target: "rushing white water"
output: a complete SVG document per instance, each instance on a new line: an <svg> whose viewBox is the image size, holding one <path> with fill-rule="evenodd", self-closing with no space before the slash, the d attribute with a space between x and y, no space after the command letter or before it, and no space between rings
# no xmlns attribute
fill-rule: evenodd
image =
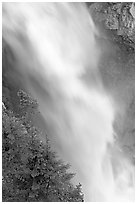
<svg viewBox="0 0 137 204"><path fill-rule="evenodd" d="M58 153L63 159L71 164L73 169L77 174L78 179L82 184L86 201L130 201L134 200L134 168L126 158L120 152L115 145L114 138L113 122L115 117L115 100L104 90L99 73L98 66L100 52L97 40L98 32L84 4L80 3L3 3L3 38L11 47L17 59L16 66L22 74L24 82L27 88L39 102L41 112L45 120L47 132L52 142ZM84 78L88 72L91 76L91 81L90 86Z"/></svg>

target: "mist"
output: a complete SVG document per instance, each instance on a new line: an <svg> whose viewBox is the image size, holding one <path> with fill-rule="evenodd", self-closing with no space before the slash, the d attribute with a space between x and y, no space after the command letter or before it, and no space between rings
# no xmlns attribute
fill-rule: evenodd
<svg viewBox="0 0 137 204"><path fill-rule="evenodd" d="M85 201L134 201L134 166L129 160L120 150L118 144L115 140L115 131L113 127L119 104L112 93L104 87L99 68L100 59L103 54L103 50L99 44L100 33L88 12L86 5L83 3L3 3L3 38L11 48L16 58L16 62L15 67L20 74L25 87L38 101L40 111L44 119L47 133L52 143L53 148L63 160L70 163L74 172L76 172L76 180L81 183L85 198ZM86 79L90 72L90 84Z"/></svg>

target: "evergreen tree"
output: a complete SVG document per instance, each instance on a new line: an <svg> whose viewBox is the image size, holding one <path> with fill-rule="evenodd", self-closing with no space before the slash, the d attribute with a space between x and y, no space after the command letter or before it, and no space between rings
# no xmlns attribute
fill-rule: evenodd
<svg viewBox="0 0 137 204"><path fill-rule="evenodd" d="M35 114L36 109L37 105L36 101L31 98L24 92L20 92L19 96L21 97L21 109L24 110L25 115L21 111L21 117L14 116L14 113L6 109L3 105L3 120L2 118L3 126L2 132L3 140L3 147L2 145L3 153L3 201L12 202L49 202L59 202L63 201L65 202L72 201L78 202L83 201L83 194L81 190L81 184L74 186L72 185L71 180L75 174L69 173L68 174L69 164L64 164L61 160L57 159L56 153L51 150L50 143L48 139L45 145L40 139L40 132L38 129L28 122L28 112Z"/></svg>

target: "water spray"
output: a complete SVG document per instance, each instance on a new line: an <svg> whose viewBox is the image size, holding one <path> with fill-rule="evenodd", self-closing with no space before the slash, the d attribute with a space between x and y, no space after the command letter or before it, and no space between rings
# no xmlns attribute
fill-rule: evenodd
<svg viewBox="0 0 137 204"><path fill-rule="evenodd" d="M16 58L16 68L22 75L27 90L38 100L42 116L43 115L49 137L53 144L54 148L61 157L72 165L72 169L76 172L78 180L82 185L85 197L85 201L134 201L134 168L130 162L118 151L116 145L115 146L113 123L115 119L115 99L107 92L103 86L98 67L99 59L101 54L97 37L99 33L84 3L3 3L3 38L11 48ZM92 83L89 86L83 78L90 71Z"/></svg>

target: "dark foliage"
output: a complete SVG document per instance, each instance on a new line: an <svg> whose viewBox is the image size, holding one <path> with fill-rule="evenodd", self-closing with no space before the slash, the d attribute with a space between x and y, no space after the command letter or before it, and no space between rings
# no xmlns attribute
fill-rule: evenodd
<svg viewBox="0 0 137 204"><path fill-rule="evenodd" d="M3 175L2 196L4 202L62 202L60 201L69 202L79 202L83 201L83 194L81 191L81 184L74 187L71 183L71 179L73 178L74 174L68 173L69 165L63 163L59 158L58 160L56 154L51 150L48 138L46 144L39 140L41 132L37 128L30 124L28 119L31 114L35 114L37 107L37 102L24 92L19 90L18 94L20 98L20 104L21 116L19 117L15 116L13 112L7 109L3 106L3 116L2 120L3 124L2 134L3 138L3 144L2 148L3 154Z"/></svg>

